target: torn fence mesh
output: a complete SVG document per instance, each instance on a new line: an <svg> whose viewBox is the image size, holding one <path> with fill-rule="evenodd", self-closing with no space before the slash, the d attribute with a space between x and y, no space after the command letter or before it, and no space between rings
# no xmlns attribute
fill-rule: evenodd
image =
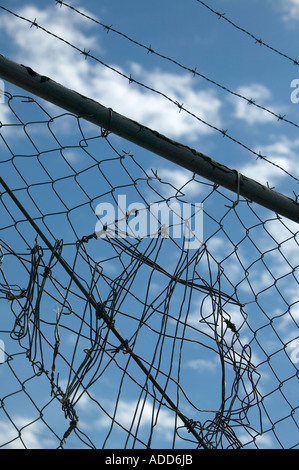
<svg viewBox="0 0 299 470"><path fill-rule="evenodd" d="M236 200L229 191L182 169L185 180L179 187L171 179L172 165L168 167L169 182L154 155L141 156L141 150L69 113L63 113L32 98L10 95L8 102L10 113L1 126L1 177L15 198L2 186L1 193L0 265L1 331L4 353L0 366L1 376L0 438L2 447L101 447L238 448L270 446L288 448L298 446L297 399L298 330L297 299L297 225L241 197ZM196 205L196 201L203 204L204 227L202 244L196 249L187 249L184 237L174 237L174 218L167 228L158 220L154 234L149 223L142 237L132 237L129 230L141 215L141 208L148 213L153 203ZM94 235L99 218L95 210L101 202L116 207L120 197L125 195L130 210L118 213L112 224L105 226L99 237ZM52 251L42 237L51 241ZM68 271L59 260L66 260ZM194 212L189 223L194 223Z"/></svg>

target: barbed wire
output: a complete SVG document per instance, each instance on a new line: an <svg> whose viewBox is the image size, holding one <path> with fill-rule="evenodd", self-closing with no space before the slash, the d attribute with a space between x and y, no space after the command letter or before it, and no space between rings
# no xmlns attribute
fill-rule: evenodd
<svg viewBox="0 0 299 470"><path fill-rule="evenodd" d="M0 447L28 447L36 445L49 447L126 448L161 446L161 435L170 448L230 448L263 447L263 439L275 447L289 448L298 446L297 397L298 369L293 347L298 339L298 321L296 316L298 281L298 232L284 220L240 197L235 205L228 191L192 175L180 186L161 178L158 171L145 170L143 157L122 149L124 143L98 127L85 126L82 118L66 113L51 116L34 98L7 95L11 117L0 129L1 177L8 181L20 205L15 205L7 189L1 190L0 263L1 338L5 343L5 358L0 364L3 381L0 400L0 410L5 424L0 429ZM142 236L130 237L139 216L150 210L153 203L193 203L188 190L189 184L196 185L204 207L205 235L201 245L195 250L185 248L184 237L174 237L175 221L171 220L166 231L163 219L145 230ZM115 212L115 217L94 228L102 213L95 208L102 202L115 208L123 194L131 205ZM38 224L39 230L53 240L53 250L45 244L30 222L31 218ZM32 213L27 218L19 211L22 204ZM61 256L67 261L70 275L58 261ZM88 296L79 289L76 278L83 284ZM31 428L40 442L32 444Z"/></svg>
<svg viewBox="0 0 299 470"><path fill-rule="evenodd" d="M147 52L172 63L182 69L189 72L194 76L197 76L203 79L230 94L245 101L250 105L268 113L279 120L287 123L299 129L299 125L291 120L287 119L285 115L281 115L270 109L258 103L251 98L246 97L240 93L234 91L201 73L197 69L197 67L191 68L168 56L153 49L151 45L147 46L126 34L114 28L113 25L108 25L103 23L62 0L55 0L56 4L61 7L63 5L76 13L102 27L108 32L112 32L134 44L146 50Z"/></svg>
<svg viewBox="0 0 299 470"><path fill-rule="evenodd" d="M141 87L146 90L154 93L176 106L179 110L179 112L183 111L199 122L219 133L224 137L238 145L256 157L256 159L260 159L273 166L287 175L297 182L299 182L299 178L295 176L289 171L277 163L273 162L268 156L262 154L261 151L256 151L243 142L229 134L228 129L220 129L215 125L208 122L191 111L186 108L183 103L179 103L176 99L172 98L165 93L150 86L138 80L131 75L129 75L106 63L102 60L90 53L91 52L81 48L71 43L67 40L50 31L46 28L37 23L37 18L31 20L0 5L0 8L10 14L20 19L29 23L31 27L35 27L64 43L81 54L86 58L90 58L125 79L131 84L133 83ZM283 120L283 116L277 115L279 120ZM253 104L253 100L249 100L250 104Z"/></svg>
<svg viewBox="0 0 299 470"><path fill-rule="evenodd" d="M293 65L298 66L299 62L297 58L292 58L287 54L280 51L279 50L263 41L262 39L257 37L245 28L238 25L233 21L227 17L225 13L221 13L215 10L208 4L201 0L195 0L210 11L218 17L218 19L222 19L234 28L239 31L243 33L255 41L255 43L268 49L282 57L292 62Z"/></svg>

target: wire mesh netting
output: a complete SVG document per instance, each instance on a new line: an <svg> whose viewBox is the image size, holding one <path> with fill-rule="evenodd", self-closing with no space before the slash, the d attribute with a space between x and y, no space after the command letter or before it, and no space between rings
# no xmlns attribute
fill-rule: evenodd
<svg viewBox="0 0 299 470"><path fill-rule="evenodd" d="M6 122L0 123L1 176L6 185L1 192L0 268L1 278L0 445L4 448L81 448L298 448L298 366L299 356L298 321L298 226L218 186L169 163L166 170L150 167L155 157L69 113L62 113L56 108L27 97L7 94ZM202 215L203 237L198 247L189 247L184 227L194 227ZM169 220L150 216L158 207L168 208ZM180 171L182 185L175 187L170 176ZM181 207L190 207L189 218L180 212ZM45 237L52 244L53 250L45 242Z"/></svg>

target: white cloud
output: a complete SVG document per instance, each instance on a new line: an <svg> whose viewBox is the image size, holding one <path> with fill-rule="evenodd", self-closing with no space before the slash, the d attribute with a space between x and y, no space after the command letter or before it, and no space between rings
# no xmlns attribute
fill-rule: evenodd
<svg viewBox="0 0 299 470"><path fill-rule="evenodd" d="M268 157L266 158L275 164L273 165L262 159L256 160L241 167L239 171L244 175L257 181L265 185L268 183L272 186L278 183L281 179L286 177L287 173L279 168L282 168L296 177L299 177L299 173L296 161L299 144L299 139L293 140L281 135L281 137L270 144L264 146L255 150Z"/></svg>
<svg viewBox="0 0 299 470"><path fill-rule="evenodd" d="M9 124L10 122L10 110L6 104L5 103L1 103L0 106L0 120L1 124Z"/></svg>
<svg viewBox="0 0 299 470"><path fill-rule="evenodd" d="M199 372L212 372L216 370L219 366L219 361L217 357L216 360L211 361L213 360L197 359L191 360L187 362L187 366Z"/></svg>
<svg viewBox="0 0 299 470"><path fill-rule="evenodd" d="M5 83L1 78L0 80L0 123L2 124L7 123L7 125L10 121L10 116L9 116L11 111L7 105L8 98L5 94L5 90L6 88Z"/></svg>
<svg viewBox="0 0 299 470"><path fill-rule="evenodd" d="M175 195L177 191L175 191L179 189L178 196L183 195L190 197L196 196L200 194L202 187L197 181L193 179L193 173L189 171L182 168L178 168L176 169L172 168L160 167L157 171L157 176L163 180L161 181L166 181L174 187L168 185L162 184L159 188L160 192L161 190L165 196ZM150 171L146 172L150 175L151 173Z"/></svg>
<svg viewBox="0 0 299 470"><path fill-rule="evenodd" d="M126 428L131 428L132 424L140 429L149 426L153 423L156 423L155 427L155 431L164 436L165 439L170 439L173 435L175 425L177 426L182 424L181 420L175 421L175 414L166 409L162 408L158 410L153 408L153 403L148 401L142 400L138 402L134 400L119 400L116 412L115 419L120 425ZM101 428L108 428L111 424L111 420L107 415L97 421L97 427ZM106 404L106 409L111 408L111 414L113 414L114 403Z"/></svg>
<svg viewBox="0 0 299 470"><path fill-rule="evenodd" d="M183 111L179 112L179 108L163 97L133 83L106 67L89 58L85 59L78 51L34 26L30 27L28 23L4 13L0 19L0 25L17 51L12 59L29 66L41 74L48 76L64 85L92 98L120 113L151 127L172 138L187 138L194 141L200 136L211 132L210 128ZM128 64L129 72L117 65L109 64L129 77L131 73L133 78L168 95L172 99L178 102L205 121L210 122L217 126L221 125L219 114L221 103L213 91L196 89L192 76L166 73L156 70L148 70L137 64ZM44 10L31 6L20 9L19 14L36 22L42 26L83 50L88 51L102 59L104 54L90 22L68 9L50 7Z"/></svg>
<svg viewBox="0 0 299 470"><path fill-rule="evenodd" d="M217 127L221 127L221 122L219 114L221 106L221 102L216 96L213 90L201 90L195 88L193 79L190 74L177 75L177 74L164 73L157 69L150 72L144 69L139 65L133 63L132 67L134 74L143 82L147 83L153 88L165 94L174 100L204 121L212 123ZM162 104L163 99L159 97L155 97L153 101L149 99L148 108L148 117L149 125L155 126L157 115L159 115L160 126L159 131L162 133L167 130L173 135L188 135L191 140L195 139L198 134L207 134L212 131L208 126L182 111L180 114L177 108L173 111L174 105L170 102L164 104L161 108L157 107L157 99Z"/></svg>
<svg viewBox="0 0 299 470"><path fill-rule="evenodd" d="M280 7L284 13L282 17L284 21L292 23L299 20L299 0L280 0Z"/></svg>
<svg viewBox="0 0 299 470"><path fill-rule="evenodd" d="M13 417L14 427L11 422L7 421L0 420L0 441L1 445L8 443L5 447L7 449L40 449L53 446L53 442L49 439L43 437L41 440L42 427L40 421L35 421L29 418L20 417L20 416ZM21 430L21 440L19 437L19 431L17 430ZM27 424L31 422L30 426Z"/></svg>
<svg viewBox="0 0 299 470"><path fill-rule="evenodd" d="M235 112L234 116L238 119L244 120L249 125L259 124L272 122L278 119L268 112L261 109L240 98L230 96L229 99L235 106ZM275 109L269 105L271 94L269 89L263 85L258 83L255 83L248 86L244 86L237 89L237 93L245 97L249 100L252 100L258 104L263 106L275 112Z"/></svg>
<svg viewBox="0 0 299 470"><path fill-rule="evenodd" d="M256 446L260 449L275 449L274 445L275 445L273 440L272 435L268 434L264 433L266 434L258 435L256 436L254 441L255 445L252 445L252 448L256 448L254 447ZM252 440L252 435L249 435L244 433L238 436L240 440L240 441L245 443ZM251 448L251 446L248 447Z"/></svg>
<svg viewBox="0 0 299 470"><path fill-rule="evenodd" d="M66 9L56 9L51 7L47 9L40 9L34 6L26 6L17 12L18 14L30 20L34 21L42 27L48 29L52 33L81 48L91 47L97 51L101 50L95 36L89 36L82 31L92 29L91 23L74 12ZM63 53L60 57L55 53L64 51L68 54L69 46L59 41L43 32L37 27L8 14L3 14L1 17L1 24L12 39L17 49L17 56L20 56L27 48L29 57L40 48L37 62L38 64L42 58L44 63L51 62L52 60L63 62L64 58ZM47 48L47 54L44 54L43 46Z"/></svg>

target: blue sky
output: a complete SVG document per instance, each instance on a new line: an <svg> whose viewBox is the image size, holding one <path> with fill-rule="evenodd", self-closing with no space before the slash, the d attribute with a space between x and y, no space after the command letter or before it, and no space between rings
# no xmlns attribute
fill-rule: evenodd
<svg viewBox="0 0 299 470"><path fill-rule="evenodd" d="M290 100L292 80L296 79L297 66L265 47L256 44L254 40L219 18L195 0L185 4L163 2L146 6L132 1L129 6L122 3L100 2L84 2L85 10L104 24L111 25L128 36L189 68L194 69L209 79L289 119L296 122L297 106ZM28 19L36 19L45 27L118 70L155 89L162 91L207 122L222 130L228 130L229 135L256 151L270 157L272 161L283 164L287 170L292 166L292 160L284 155L295 156L298 144L296 137L296 127L279 122L271 114L263 112L215 86L204 79L183 70L171 63L145 51L113 33L109 34L101 27L81 17L63 6L54 9L50 2L43 2L42 13L40 1L23 4L22 13ZM156 129L170 137L193 146L217 160L234 167L248 176L255 174L257 166L255 156L211 129L184 113L178 115L176 107L166 100L137 86L129 86L128 81L91 59L85 60L78 52L40 31L29 28L27 23L12 17L8 21L2 11L2 44L7 44L4 51L13 61L30 63L34 69L64 84L98 100L103 104ZM296 2L251 2L248 6L232 0L213 5L215 10L226 14L231 20L271 46L295 59L297 42L296 23ZM260 161L258 165L260 181L264 183L269 179L272 186L285 180L277 175L275 168ZM17 1L2 4L8 7L20 8ZM74 2L73 6L80 7L80 3ZM147 18L146 24L139 18Z"/></svg>
<svg viewBox="0 0 299 470"><path fill-rule="evenodd" d="M1 54L93 99L173 139L196 149L217 161L291 197L298 193L298 104L291 101L292 81L299 78L299 66L289 59L298 60L299 0L271 0L243 2L236 0L207 0L206 4L275 50L260 44L247 34L218 16L197 0L140 2L136 0L68 1L71 6L171 60L164 59L152 53L70 9L53 1L30 1L11 0L0 2L0 5L41 26L64 40L60 40L25 21L1 10L0 15ZM284 342L292 345L297 335L294 325L298 318L296 279L290 279L290 267L286 259L296 266L298 259L296 239L290 236L289 230L297 231L295 223L285 221L286 227L273 223L265 233L260 225L253 233L254 249L247 240L241 243L245 231L237 219L228 215L224 225L230 245L222 232L209 240L209 247L215 259L224 261L229 281L224 285L241 285L240 292L252 316L254 328L265 330L264 343L254 342L250 328L236 305L229 305L229 316L240 328L244 321L243 338L236 350L247 342L257 347L252 352L252 360L260 364L262 394L278 386L264 363L265 350L270 356L277 345L277 336L266 324L272 314L277 318L277 330ZM206 350L197 352L190 346L184 358L184 386L199 408L217 409L218 397L215 387L219 365L216 358ZM147 173L153 168L161 178L179 188L187 184L185 193L188 201L200 202L209 192L191 179L190 173L124 141L112 138L120 151L132 152ZM104 438L109 428L109 420L105 413L96 414L101 406L113 414L113 375L120 372L112 363L110 375L105 376L101 391L95 389L92 401L83 393L77 404L84 432L90 432L93 440ZM132 421L131 410L143 416L142 433L152 420L152 400L144 397L138 404L134 389L129 384L118 403L117 416L121 425L129 427ZM50 447L55 445L53 436L48 436L40 420L34 421L34 410L24 415L21 401L11 414L20 428L28 421L33 423L23 431L28 447ZM171 446L173 418L166 407L159 411L159 425L154 446ZM258 305L251 306L256 291L274 292L273 277L281 279L281 291L293 307L291 320L285 314L285 307L281 294L273 303L261 296ZM207 198L207 212L220 220L225 213L227 203L220 192L215 198ZM28 161L19 163L19 169L31 183L46 177L39 167ZM76 139L73 122L70 117L55 128L56 136ZM206 313L211 307L195 297L189 311L188 325L195 328L198 323L196 312L200 305ZM39 187L43 211L50 212L51 205L58 211L62 203ZM73 192L70 184L58 190L70 206L81 202L79 192ZM122 191L126 183L111 163L106 173ZM258 445L264 447L280 446L270 432L258 438ZM65 158L81 171L85 164L74 148ZM178 289L172 305L185 318L183 292ZM178 252L165 252L161 258L169 268L175 269ZM275 421L281 418L277 409L287 407L281 397L269 405ZM83 209L75 223L84 223L89 234L96 221L90 216L86 220ZM255 216L245 208L239 214L245 225L254 225ZM13 116L5 104L0 106L0 121L9 123ZM5 418L0 425L0 436L15 435L9 423ZM205 217L204 230L207 238L217 229L211 218ZM91 193L97 190L97 185L87 171L84 183ZM123 445L123 436L115 431L107 446ZM57 177L65 171L64 163L57 161L51 169ZM281 432L292 446L292 428L286 424ZM15 155L23 145L22 136L16 133L14 139ZM250 282L245 286L241 264L250 268ZM94 155L112 152L108 146L92 147ZM59 227L54 235L68 239L68 226ZM278 373L284 379L290 365L282 360ZM7 180L18 188L17 176L8 168ZM63 420L48 417L55 429L63 430ZM153 297L163 286L159 277L152 284ZM5 92L21 94L20 90L5 82ZM40 147L49 143L35 132L34 138ZM119 327L130 334L130 326L121 318ZM269 249L266 266L261 262L260 254ZM138 309L138 302L132 298L125 307ZM200 391L193 390L193 376L201 383ZM248 442L250 433L240 432L238 439ZM42 103L49 112L59 114L56 107ZM202 326L201 335L209 334L209 321ZM66 334L67 352L75 340ZM203 270L208 277L210 261L206 258ZM167 343L165 357L170 360L171 343ZM231 256L233 244L240 244L240 250ZM144 354L149 361L151 349L147 343ZM86 57L65 41L94 57ZM256 209L262 218L270 215L267 211ZM182 406L186 413L191 411L182 397ZM142 83L144 87L130 82L125 76ZM146 187L143 194L150 200L152 196ZM183 105L188 112L179 109L172 101ZM91 136L94 128L86 126L86 133ZM267 157L272 164L258 157L259 153ZM137 167L132 164L132 171L137 179ZM23 446L16 439L10 446ZM165 195L169 193L162 184L160 189ZM55 312L55 305L48 303L47 307ZM260 311L265 312L265 321L261 321ZM173 317L168 330L174 331ZM283 249L277 250L277 243L283 243ZM295 389L290 387L289 393L293 398ZM253 421L258 421L258 414L253 413ZM140 278L134 288L140 290ZM266 111L247 101L252 100ZM32 211L37 210L25 199ZM69 446L79 445L75 439ZM91 248L98 256L98 247ZM188 446L185 440L177 445ZM235 195L230 194L231 201L235 200Z"/></svg>

